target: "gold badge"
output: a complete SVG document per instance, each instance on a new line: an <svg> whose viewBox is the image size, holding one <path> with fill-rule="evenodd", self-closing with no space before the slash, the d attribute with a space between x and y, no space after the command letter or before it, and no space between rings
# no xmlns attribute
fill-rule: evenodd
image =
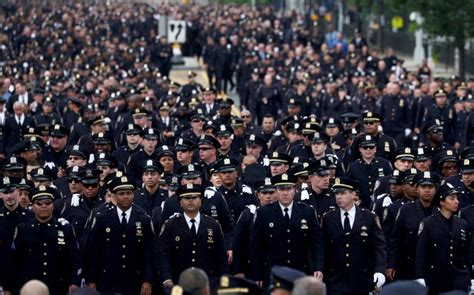
<svg viewBox="0 0 474 295"><path fill-rule="evenodd" d="M402 109L404 106L404 100L400 100L399 105Z"/></svg>
<svg viewBox="0 0 474 295"><path fill-rule="evenodd" d="M362 226L361 229L363 231L367 231L367 227L366 226Z"/></svg>
<svg viewBox="0 0 474 295"><path fill-rule="evenodd" d="M62 230L58 230L58 237L64 237L64 232Z"/></svg>

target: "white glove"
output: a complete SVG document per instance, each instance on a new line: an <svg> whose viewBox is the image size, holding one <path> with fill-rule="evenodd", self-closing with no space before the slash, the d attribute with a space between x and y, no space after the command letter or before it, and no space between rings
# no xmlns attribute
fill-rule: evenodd
<svg viewBox="0 0 474 295"><path fill-rule="evenodd" d="M252 194L252 192L251 188L246 185L243 185L242 188L242 192L249 194Z"/></svg>
<svg viewBox="0 0 474 295"><path fill-rule="evenodd" d="M471 280L471 285L470 290L473 291L474 289L474 280Z"/></svg>
<svg viewBox="0 0 474 295"><path fill-rule="evenodd" d="M64 226L65 225L70 223L66 220L67 219L62 218L59 218L58 221L59 222Z"/></svg>
<svg viewBox="0 0 474 295"><path fill-rule="evenodd" d="M310 196L309 198L309 194L307 190L302 190L300 199L301 201L305 200L309 200Z"/></svg>
<svg viewBox="0 0 474 295"><path fill-rule="evenodd" d="M392 204L392 201L390 197L385 197L383 201L382 207L385 208Z"/></svg>
<svg viewBox="0 0 474 295"><path fill-rule="evenodd" d="M373 281L376 285L376 288L380 288L384 285L385 281L385 276L381 273L378 272L374 274L374 278Z"/></svg>
<svg viewBox="0 0 474 295"><path fill-rule="evenodd" d="M80 202L80 194L73 194L71 200L71 206L74 207L78 207Z"/></svg>
<svg viewBox="0 0 474 295"><path fill-rule="evenodd" d="M405 133L405 137L408 137L411 133L411 129L407 128L406 128L404 132Z"/></svg>
<svg viewBox="0 0 474 295"><path fill-rule="evenodd" d="M212 198L215 194L215 191L211 189L210 190L209 188L205 190L204 195L207 199L208 199Z"/></svg>
<svg viewBox="0 0 474 295"><path fill-rule="evenodd" d="M426 287L426 284L424 279L422 278L418 279L415 280L415 281L422 285L424 287Z"/></svg>

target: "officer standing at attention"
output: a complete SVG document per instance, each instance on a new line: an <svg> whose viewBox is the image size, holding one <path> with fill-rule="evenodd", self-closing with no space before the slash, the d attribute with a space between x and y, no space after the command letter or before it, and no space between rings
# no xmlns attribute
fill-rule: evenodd
<svg viewBox="0 0 474 295"><path fill-rule="evenodd" d="M96 215L92 221L91 230L88 242L88 246L85 250L86 264L85 277L88 287L95 289L104 294L116 294L131 295L136 294L151 295L156 270L154 262L154 233L150 217L141 209L132 205L134 197L133 193L134 187L132 180L125 175L112 180L109 186L115 206L111 206L106 210Z"/></svg>
<svg viewBox="0 0 474 295"><path fill-rule="evenodd" d="M277 189L277 201L257 209L254 219L254 228L251 238L251 262L254 279L261 285L268 285L270 278L270 270L275 265L288 266L322 279L323 258L324 252L320 226L317 219L315 210L306 204L294 201L295 187L298 178L289 174L281 174L271 178L272 183Z"/></svg>
<svg viewBox="0 0 474 295"><path fill-rule="evenodd" d="M181 272L190 267L197 267L203 269L211 279L223 275L227 270L226 246L223 234L219 223L212 218L199 212L203 195L203 187L189 183L179 187L176 193L179 198L183 213L177 213L165 222L161 229L159 236L159 265L162 281L165 288L170 288L179 281L179 276Z"/></svg>
<svg viewBox="0 0 474 295"><path fill-rule="evenodd" d="M7 293L12 292L16 294L27 281L34 279L44 282L48 287L51 295L58 295L67 294L80 285L80 254L72 225L63 219L56 219L53 215L53 200L60 195L54 188L39 186L30 192L30 198L33 204L33 212L35 217L31 222L19 224L16 229L14 240L11 249L12 260L11 265L3 266L10 270L4 289Z"/></svg>
<svg viewBox="0 0 474 295"><path fill-rule="evenodd" d="M322 228L325 246L325 276L324 280L327 286L329 295L362 294L368 295L374 288L380 289L385 282L384 274L386 261L386 245L379 219L373 212L356 206L354 200L356 196L357 183L353 180L348 178L336 178L332 188L335 193L338 208L327 212L323 217Z"/></svg>
<svg viewBox="0 0 474 295"><path fill-rule="evenodd" d="M470 249L470 235L467 222L455 215L458 210L459 202L457 198L458 192L454 186L449 183L445 183L438 188L434 201L440 209L433 212L435 213L421 222L418 232L418 240L416 256L416 276L421 284L427 286L429 290L429 294L437 294L454 290L468 291L471 284L469 253Z"/></svg>

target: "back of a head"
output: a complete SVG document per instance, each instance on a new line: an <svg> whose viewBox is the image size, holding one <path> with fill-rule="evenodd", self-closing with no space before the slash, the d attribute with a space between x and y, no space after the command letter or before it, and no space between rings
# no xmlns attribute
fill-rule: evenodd
<svg viewBox="0 0 474 295"><path fill-rule="evenodd" d="M419 283L414 281L398 281L391 283L384 286L381 292L382 295L396 295L400 294L409 295L426 295L428 291L427 288L426 288Z"/></svg>
<svg viewBox="0 0 474 295"><path fill-rule="evenodd" d="M49 290L46 284L38 280L31 280L24 284L20 291L20 295L49 295Z"/></svg>
<svg viewBox="0 0 474 295"><path fill-rule="evenodd" d="M293 289L291 294L294 295L326 295L326 286L323 281L320 280L313 277L307 276L304 277L299 279L295 281Z"/></svg>
<svg viewBox="0 0 474 295"><path fill-rule="evenodd" d="M207 295L210 293L209 280L208 276L202 269L196 268L189 268L181 273L179 280L179 285L184 289L194 295Z"/></svg>

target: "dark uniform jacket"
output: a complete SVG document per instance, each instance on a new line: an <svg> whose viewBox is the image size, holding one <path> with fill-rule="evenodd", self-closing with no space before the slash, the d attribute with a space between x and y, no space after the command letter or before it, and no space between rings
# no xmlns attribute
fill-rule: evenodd
<svg viewBox="0 0 474 295"><path fill-rule="evenodd" d="M385 273L386 255L386 246L380 223L376 215L370 211L357 207L352 228L350 234L345 234L341 219L341 212L339 208L329 211L323 216L322 229L325 246L325 256L324 279L329 291L336 292L358 293L369 292L373 290L373 274L377 272L381 273Z"/></svg>
<svg viewBox="0 0 474 295"><path fill-rule="evenodd" d="M312 207L317 211L318 222L322 220L322 216L328 211L336 208L337 204L336 203L335 196L332 190L330 189L323 190L320 194L316 193L310 186L306 188L301 190L301 192L296 194L295 199Z"/></svg>
<svg viewBox="0 0 474 295"><path fill-rule="evenodd" d="M323 267L323 259L324 251L321 230L314 209L305 204L294 201L289 223L286 222L279 202L273 203L260 208L256 212L254 223L254 230L251 236L251 259L253 275L255 280L259 281L263 280L265 285L270 278L270 269L276 265L286 266L300 270L308 274L312 274L316 271L322 271Z"/></svg>
<svg viewBox="0 0 474 295"><path fill-rule="evenodd" d="M423 208L420 201L416 200L402 206L399 210L389 244L387 268L396 270L396 279L415 279L415 261L418 238L418 231L420 223L422 220L432 214L435 209L433 207Z"/></svg>
<svg viewBox="0 0 474 295"><path fill-rule="evenodd" d="M154 208L162 206L162 204L168 197L168 191L158 188L156 192L152 194L145 188L141 188L141 189L134 191L134 199L133 203L137 206L141 208L148 214L151 216Z"/></svg>
<svg viewBox="0 0 474 295"><path fill-rule="evenodd" d="M234 234L233 247L232 246L233 254L233 261L232 265L233 269L233 273L244 273L247 277L251 274L250 253L250 238L253 226L253 221L254 217L257 207L254 205L249 205L248 208L243 211L236 223Z"/></svg>
<svg viewBox="0 0 474 295"><path fill-rule="evenodd" d="M466 221L468 226L468 230L470 239L470 251L469 255L470 261L470 268L472 271L474 264L474 242L473 244L472 239L474 236L474 205L471 205L461 210L460 215L460 217ZM471 271L471 278L474 279L474 272Z"/></svg>
<svg viewBox="0 0 474 295"><path fill-rule="evenodd" d="M471 284L471 277L469 269L470 265L469 257L470 251L470 235L466 221L453 215L448 220L437 209L433 215L424 219L420 225L416 256L416 278L424 278L427 286L431 292L444 292L454 290L468 290Z"/></svg>
<svg viewBox="0 0 474 295"><path fill-rule="evenodd" d="M151 223L151 219L141 210L136 207L131 207L132 211L129 220L125 226L122 225L115 206L111 206L109 209L96 215L95 220L92 220L91 231L86 252L87 267L85 277L87 283L93 282L97 285L97 289L104 294L109 294L120 293L126 295L140 294L141 285L145 282L153 284L155 275L154 252L154 232Z"/></svg>
<svg viewBox="0 0 474 295"><path fill-rule="evenodd" d="M41 223L35 219L28 223L19 224L16 230L16 236L13 243L12 250L13 263L8 269L11 276L8 280L9 283L5 285L5 290L18 291L24 284L30 280L35 279L42 281L48 286L50 293L60 295L68 293L68 287L71 285L80 285L80 258L78 246L74 234L73 227L65 222L61 222L54 218L45 223Z"/></svg>
<svg viewBox="0 0 474 295"><path fill-rule="evenodd" d="M221 186L218 191L222 193L227 203L231 213L234 220L237 220L240 215L245 208L249 205L253 204L254 205L258 205L258 201L254 192L250 187L244 184L237 182L234 189L229 190Z"/></svg>
<svg viewBox="0 0 474 295"><path fill-rule="evenodd" d="M227 270L227 265L226 248L223 234L219 225L214 219L203 214L200 215L200 222L196 236L194 239L183 214L177 214L166 221L162 227L159 237L159 264L162 281L171 279L176 284L179 280L179 276L181 272L190 267L197 267L203 269L211 279L224 274Z"/></svg>

